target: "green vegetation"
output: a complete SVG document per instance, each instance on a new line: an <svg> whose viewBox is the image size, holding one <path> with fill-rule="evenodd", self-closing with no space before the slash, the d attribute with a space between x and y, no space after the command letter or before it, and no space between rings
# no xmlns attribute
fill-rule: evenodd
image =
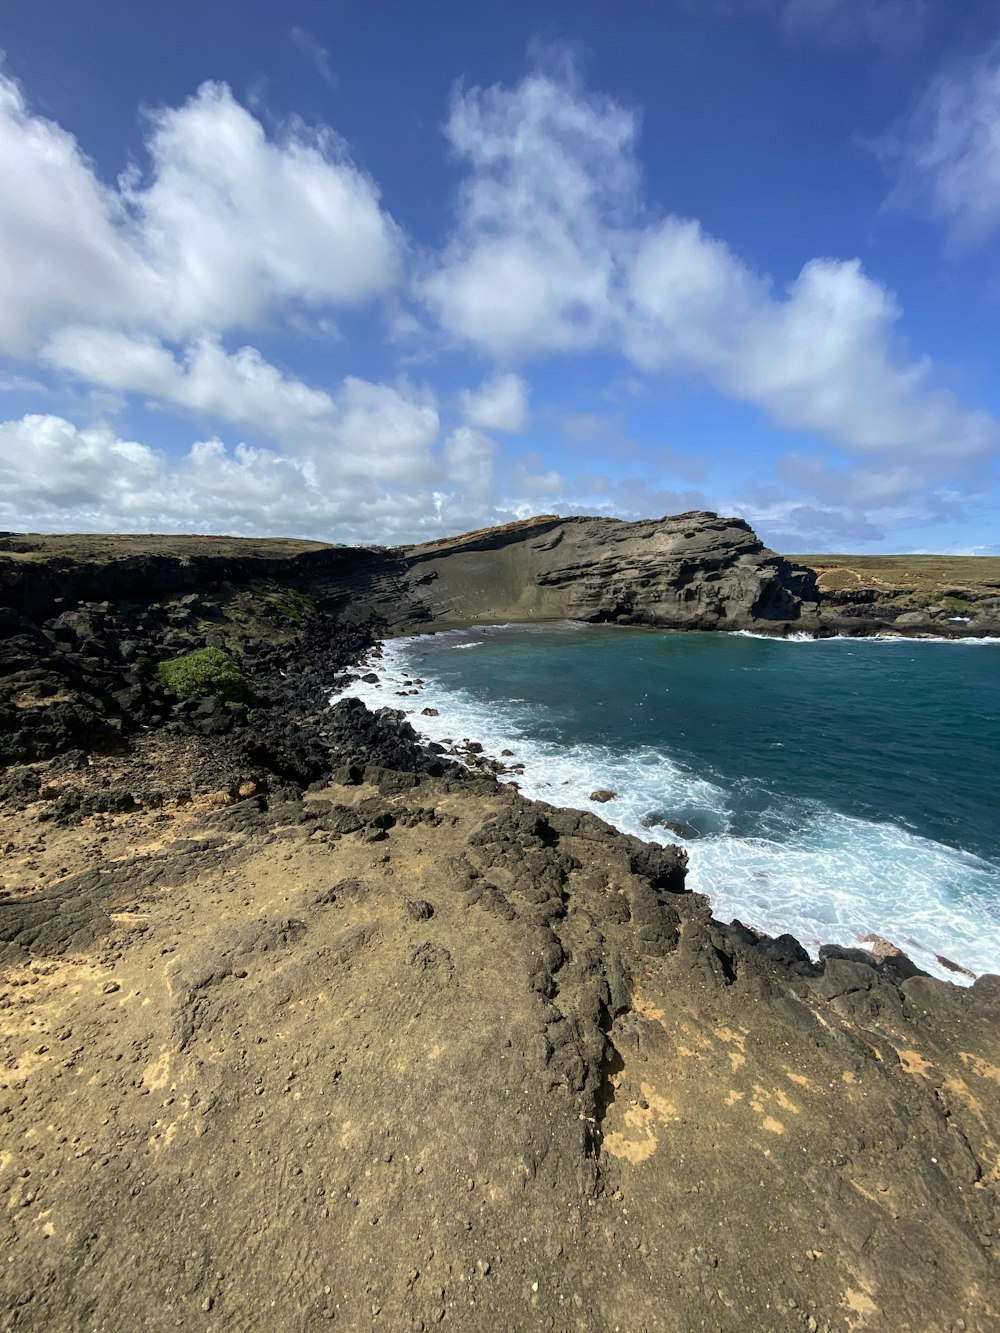
<svg viewBox="0 0 1000 1333"><path fill-rule="evenodd" d="M222 650L215 648L202 648L170 661L160 663L156 671L157 679L180 697L212 697L227 702L251 702L254 696L248 680L231 657Z"/></svg>
<svg viewBox="0 0 1000 1333"><path fill-rule="evenodd" d="M276 559L292 561L302 555L330 548L328 543L282 538L242 538L222 536L134 535L85 534L78 535L26 533L0 537L0 565L10 562L38 564L68 561L75 565L108 565L122 559L150 556L186 559L188 563L195 559L241 560Z"/></svg>
<svg viewBox="0 0 1000 1333"><path fill-rule="evenodd" d="M315 610L315 603L313 598L292 588L283 588L266 594L265 602L284 619L289 620L296 624L300 623L306 614L312 614Z"/></svg>
<svg viewBox="0 0 1000 1333"><path fill-rule="evenodd" d="M821 592L847 597L854 593L864 597L865 590L873 590L882 604L904 609L933 605L941 606L956 615L975 610L975 603L1000 596L1000 557L945 556L941 555L824 555L793 555L788 558L815 570Z"/></svg>

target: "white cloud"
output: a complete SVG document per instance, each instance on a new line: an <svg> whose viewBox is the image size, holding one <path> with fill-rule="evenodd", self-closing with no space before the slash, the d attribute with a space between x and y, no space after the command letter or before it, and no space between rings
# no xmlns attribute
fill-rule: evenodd
<svg viewBox="0 0 1000 1333"><path fill-rule="evenodd" d="M495 446L492 440L481 432L462 425L452 432L445 442L443 451L449 478L457 486L470 495L479 498L491 490L494 480L494 466Z"/></svg>
<svg viewBox="0 0 1000 1333"><path fill-rule="evenodd" d="M620 213L632 209L639 176L631 153L636 131L635 117L608 98L585 95L569 70L566 83L536 72L515 88L457 90L446 131L454 152L469 164L470 174L460 194L458 224L441 257L419 281L417 291L448 334L469 341L501 361L539 352L583 350L599 345L614 314L615 256L606 231Z"/></svg>
<svg viewBox="0 0 1000 1333"><path fill-rule="evenodd" d="M30 115L17 84L0 74L0 209L0 251L5 257L0 269L0 350L17 354L29 352L37 332L51 320L99 309L124 315L144 284L155 285L154 275L145 268L128 235L127 221L119 196L102 185L72 137L55 124Z"/></svg>
<svg viewBox="0 0 1000 1333"><path fill-rule="evenodd" d="M791 453L780 466L783 482L807 495L773 501L830 525L869 522L868 516L943 512L984 478L998 441L997 423L936 384L933 364L908 352L897 332L901 316L895 297L851 259L816 258L782 291L692 219L654 213L641 199L634 112L585 89L572 68L538 70L516 87L460 90L453 99L446 134L467 170L452 234L414 279L420 320L392 292L406 249L400 231L334 134L293 125L272 137L222 84L206 84L184 105L151 113L146 122L147 167L108 187L67 131L31 112L16 82L0 77L0 349L81 379L106 397L137 395L195 419L179 463L102 425L84 429L60 417L33 416L0 424L0 510L9 525L208 528L333 533L341 540L391 540L498 521L544 499L629 514L686 504L699 493L651 488L648 478L598 479L590 490L547 458L504 465L488 432L518 432L526 426L528 385L511 367L534 357L607 350L622 355L622 369L697 380L825 443L816 457ZM462 423L442 443L435 396L405 380L383 385L352 376L320 388L267 361L242 330L280 320L285 330L335 336L330 310L386 294L390 334L428 356L445 341L487 354L498 366L479 386L456 395ZM1000 57L993 53L964 84L956 77L929 93L898 156L958 234L981 236L1000 223ZM633 445L611 419L596 431L577 413L577 452L628 454ZM697 481L702 469L666 446L646 464ZM268 448L200 438L227 427Z"/></svg>
<svg viewBox="0 0 1000 1333"><path fill-rule="evenodd" d="M290 306L353 305L386 291L397 278L402 242L398 227L380 207L376 186L350 160L342 144L330 130L311 131L296 123L277 141L269 140L259 122L234 100L226 85L207 83L182 107L161 109L149 116L146 145L150 161L148 177L134 168L113 189L103 184L71 134L31 112L17 83L0 74L0 250L6 260L0 272L0 351L26 356L44 333L71 322L118 323L175 337L253 325Z"/></svg>
<svg viewBox="0 0 1000 1333"><path fill-rule="evenodd" d="M0 422L0 513L9 521L31 516L43 521L48 514L65 515L71 532L107 510L128 521L136 495L156 490L162 471L162 463L153 451L142 444L120 440L106 425L80 430L61 417L29 414L19 421Z"/></svg>
<svg viewBox="0 0 1000 1333"><path fill-rule="evenodd" d="M17 421L0 422L0 526L45 531L186 531L309 535L335 541L390 542L447 530L447 512L436 521L431 491L414 484L405 466L390 477L378 475L379 468L361 469L343 455L327 451L302 458L241 444L229 449L218 439L195 441L179 460L143 444L120 439L107 424L83 429L58 416L29 415ZM358 382L353 427L371 426L375 395ZM354 450L378 445L366 435L353 439ZM434 465L422 469L427 478L447 481ZM382 460L391 457L391 448L379 450ZM461 513L464 500L452 507Z"/></svg>
<svg viewBox="0 0 1000 1333"><path fill-rule="evenodd" d="M767 506L744 501L739 510L746 517L765 544L782 553L810 554L821 551L857 549L857 544L879 541L886 536L885 526L856 511L819 502L787 499Z"/></svg>
<svg viewBox="0 0 1000 1333"><path fill-rule="evenodd" d="M339 416L336 425L339 470L347 477L380 479L398 486L429 483L439 479L439 471L429 452L438 437L439 418L431 396L404 385L401 389L348 376L338 397Z"/></svg>
<svg viewBox="0 0 1000 1333"><path fill-rule="evenodd" d="M459 396L460 407L465 421L473 427L515 433L522 431L527 421L527 402L528 386L520 376L509 373L486 379L476 391L463 390Z"/></svg>
<svg viewBox="0 0 1000 1333"><path fill-rule="evenodd" d="M456 231L420 291L448 334L506 361L596 347L621 350L642 371L702 378L726 396L755 405L782 427L817 434L835 446L869 456L868 474L922 476L929 487L948 480L968 487L998 447L998 423L986 413L968 409L950 392L936 385L931 361L910 356L895 332L901 314L893 294L864 272L858 260L814 259L782 293L691 218L649 216L638 199L634 116L618 104L587 92L571 71L559 77L537 72L512 89L464 90L455 96L447 134L470 170L459 197Z"/></svg>
<svg viewBox="0 0 1000 1333"><path fill-rule="evenodd" d="M293 43L311 64L325 83L331 88L336 86L336 80L330 64L329 53L308 30L296 26L291 29L290 36Z"/></svg>
<svg viewBox="0 0 1000 1333"><path fill-rule="evenodd" d="M543 459L535 452L524 455L515 462L512 470L511 485L520 502L531 501L551 501L558 498L565 498L572 489L563 474L554 469L545 469Z"/></svg>
<svg viewBox="0 0 1000 1333"><path fill-rule="evenodd" d="M1000 43L972 63L953 68L935 78L908 120L874 147L885 162L898 173L898 180L887 204L926 211L947 225L952 240L961 246L983 243L1000 229Z"/></svg>
<svg viewBox="0 0 1000 1333"><path fill-rule="evenodd" d="M162 316L173 334L208 325L215 328L256 323L277 301L300 301L310 305L355 304L385 290L394 279L399 235L393 223L379 208L376 186L351 163L342 142L328 129L312 132L295 125L280 143L269 142L260 123L234 100L226 85L208 83L183 106L154 113L147 147L154 167L150 184L126 187L125 197L139 224L143 244L169 285L169 304Z"/></svg>
<svg viewBox="0 0 1000 1333"><path fill-rule="evenodd" d="M180 361L157 339L130 336L119 331L72 326L56 333L43 350L48 362L113 391L140 394L187 410L199 419L208 418L259 431L279 442L296 458L333 456L342 475L369 475L391 482L421 483L438 475L430 450L438 437L439 419L433 395L401 381L399 388L348 376L334 395L282 374L249 345L229 355L217 338L205 337L185 347Z"/></svg>
<svg viewBox="0 0 1000 1333"><path fill-rule="evenodd" d="M49 390L47 386L37 379L14 373L8 373L0 370L0 394L21 393L30 393L36 396L49 394Z"/></svg>

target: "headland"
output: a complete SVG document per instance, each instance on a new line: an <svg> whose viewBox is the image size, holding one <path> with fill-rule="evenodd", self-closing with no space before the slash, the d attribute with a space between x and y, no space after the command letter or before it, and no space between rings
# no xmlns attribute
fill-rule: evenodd
<svg viewBox="0 0 1000 1333"><path fill-rule="evenodd" d="M920 608L883 595L848 603L832 598L819 562L775 556L740 521L688 514L648 524L550 518L418 547L386 550L201 538L0 538L0 846L4 847L0 909L0 1181L5 1234L0 1300L9 1329L358 1329L994 1329L1000 1320L1000 978L984 977L965 990L924 976L886 940L867 950L826 949L814 963L796 941L713 919L708 901L686 890L684 852L619 834L594 814L546 806L423 747L399 714L326 701L367 647L388 633L488 619L575 618L667 627L795 632L995 633L998 601L986 570L960 622L937 585ZM212 656L198 692L179 698L169 667L208 650L233 664L240 686L212 693Z"/></svg>

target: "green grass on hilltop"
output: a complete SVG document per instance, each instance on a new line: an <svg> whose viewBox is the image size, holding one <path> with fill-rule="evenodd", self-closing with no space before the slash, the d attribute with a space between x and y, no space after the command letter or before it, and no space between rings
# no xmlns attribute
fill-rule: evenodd
<svg viewBox="0 0 1000 1333"><path fill-rule="evenodd" d="M937 602L956 609L985 597L997 597L1000 593L1000 557L978 557L912 554L908 555L876 555L819 554L813 555L791 555L787 557L816 571L821 591L831 593L849 593L854 590L875 589L883 599L896 601Z"/></svg>
<svg viewBox="0 0 1000 1333"><path fill-rule="evenodd" d="M22 534L0 534L0 561L43 563L52 560L101 563L139 556L166 556L182 560L199 556L235 558L287 558L327 548L327 543L287 538L245 538L225 536L150 534Z"/></svg>

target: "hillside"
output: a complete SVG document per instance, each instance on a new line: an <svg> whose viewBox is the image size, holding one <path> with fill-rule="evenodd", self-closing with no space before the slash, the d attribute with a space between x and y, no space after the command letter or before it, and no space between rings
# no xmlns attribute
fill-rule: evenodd
<svg viewBox="0 0 1000 1333"><path fill-rule="evenodd" d="M351 589L365 584L387 600L402 569L398 616L412 607L410 573L459 591L477 586L473 565L455 578L430 553L187 546L153 552L132 539L127 559L102 565L99 549L7 565L0 610L0 1194L0 1307L10 1330L419 1329L694 1330L989 1330L1000 1324L1000 979L986 976L964 990L925 976L886 941L811 957L789 935L774 939L712 917L709 902L685 888L685 853L621 835L592 813L554 809L420 744L398 713L326 700L385 625ZM693 562L697 607L750 606L784 567L747 532L723 529L744 552L720 559L718 530L705 523L706 559L695 564L688 516L683 560L626 524L619 552L644 539L648 570ZM175 696L154 668L218 643L244 675L252 703ZM560 520L563 570L585 528ZM495 535L479 534L462 548L488 560Z"/></svg>

